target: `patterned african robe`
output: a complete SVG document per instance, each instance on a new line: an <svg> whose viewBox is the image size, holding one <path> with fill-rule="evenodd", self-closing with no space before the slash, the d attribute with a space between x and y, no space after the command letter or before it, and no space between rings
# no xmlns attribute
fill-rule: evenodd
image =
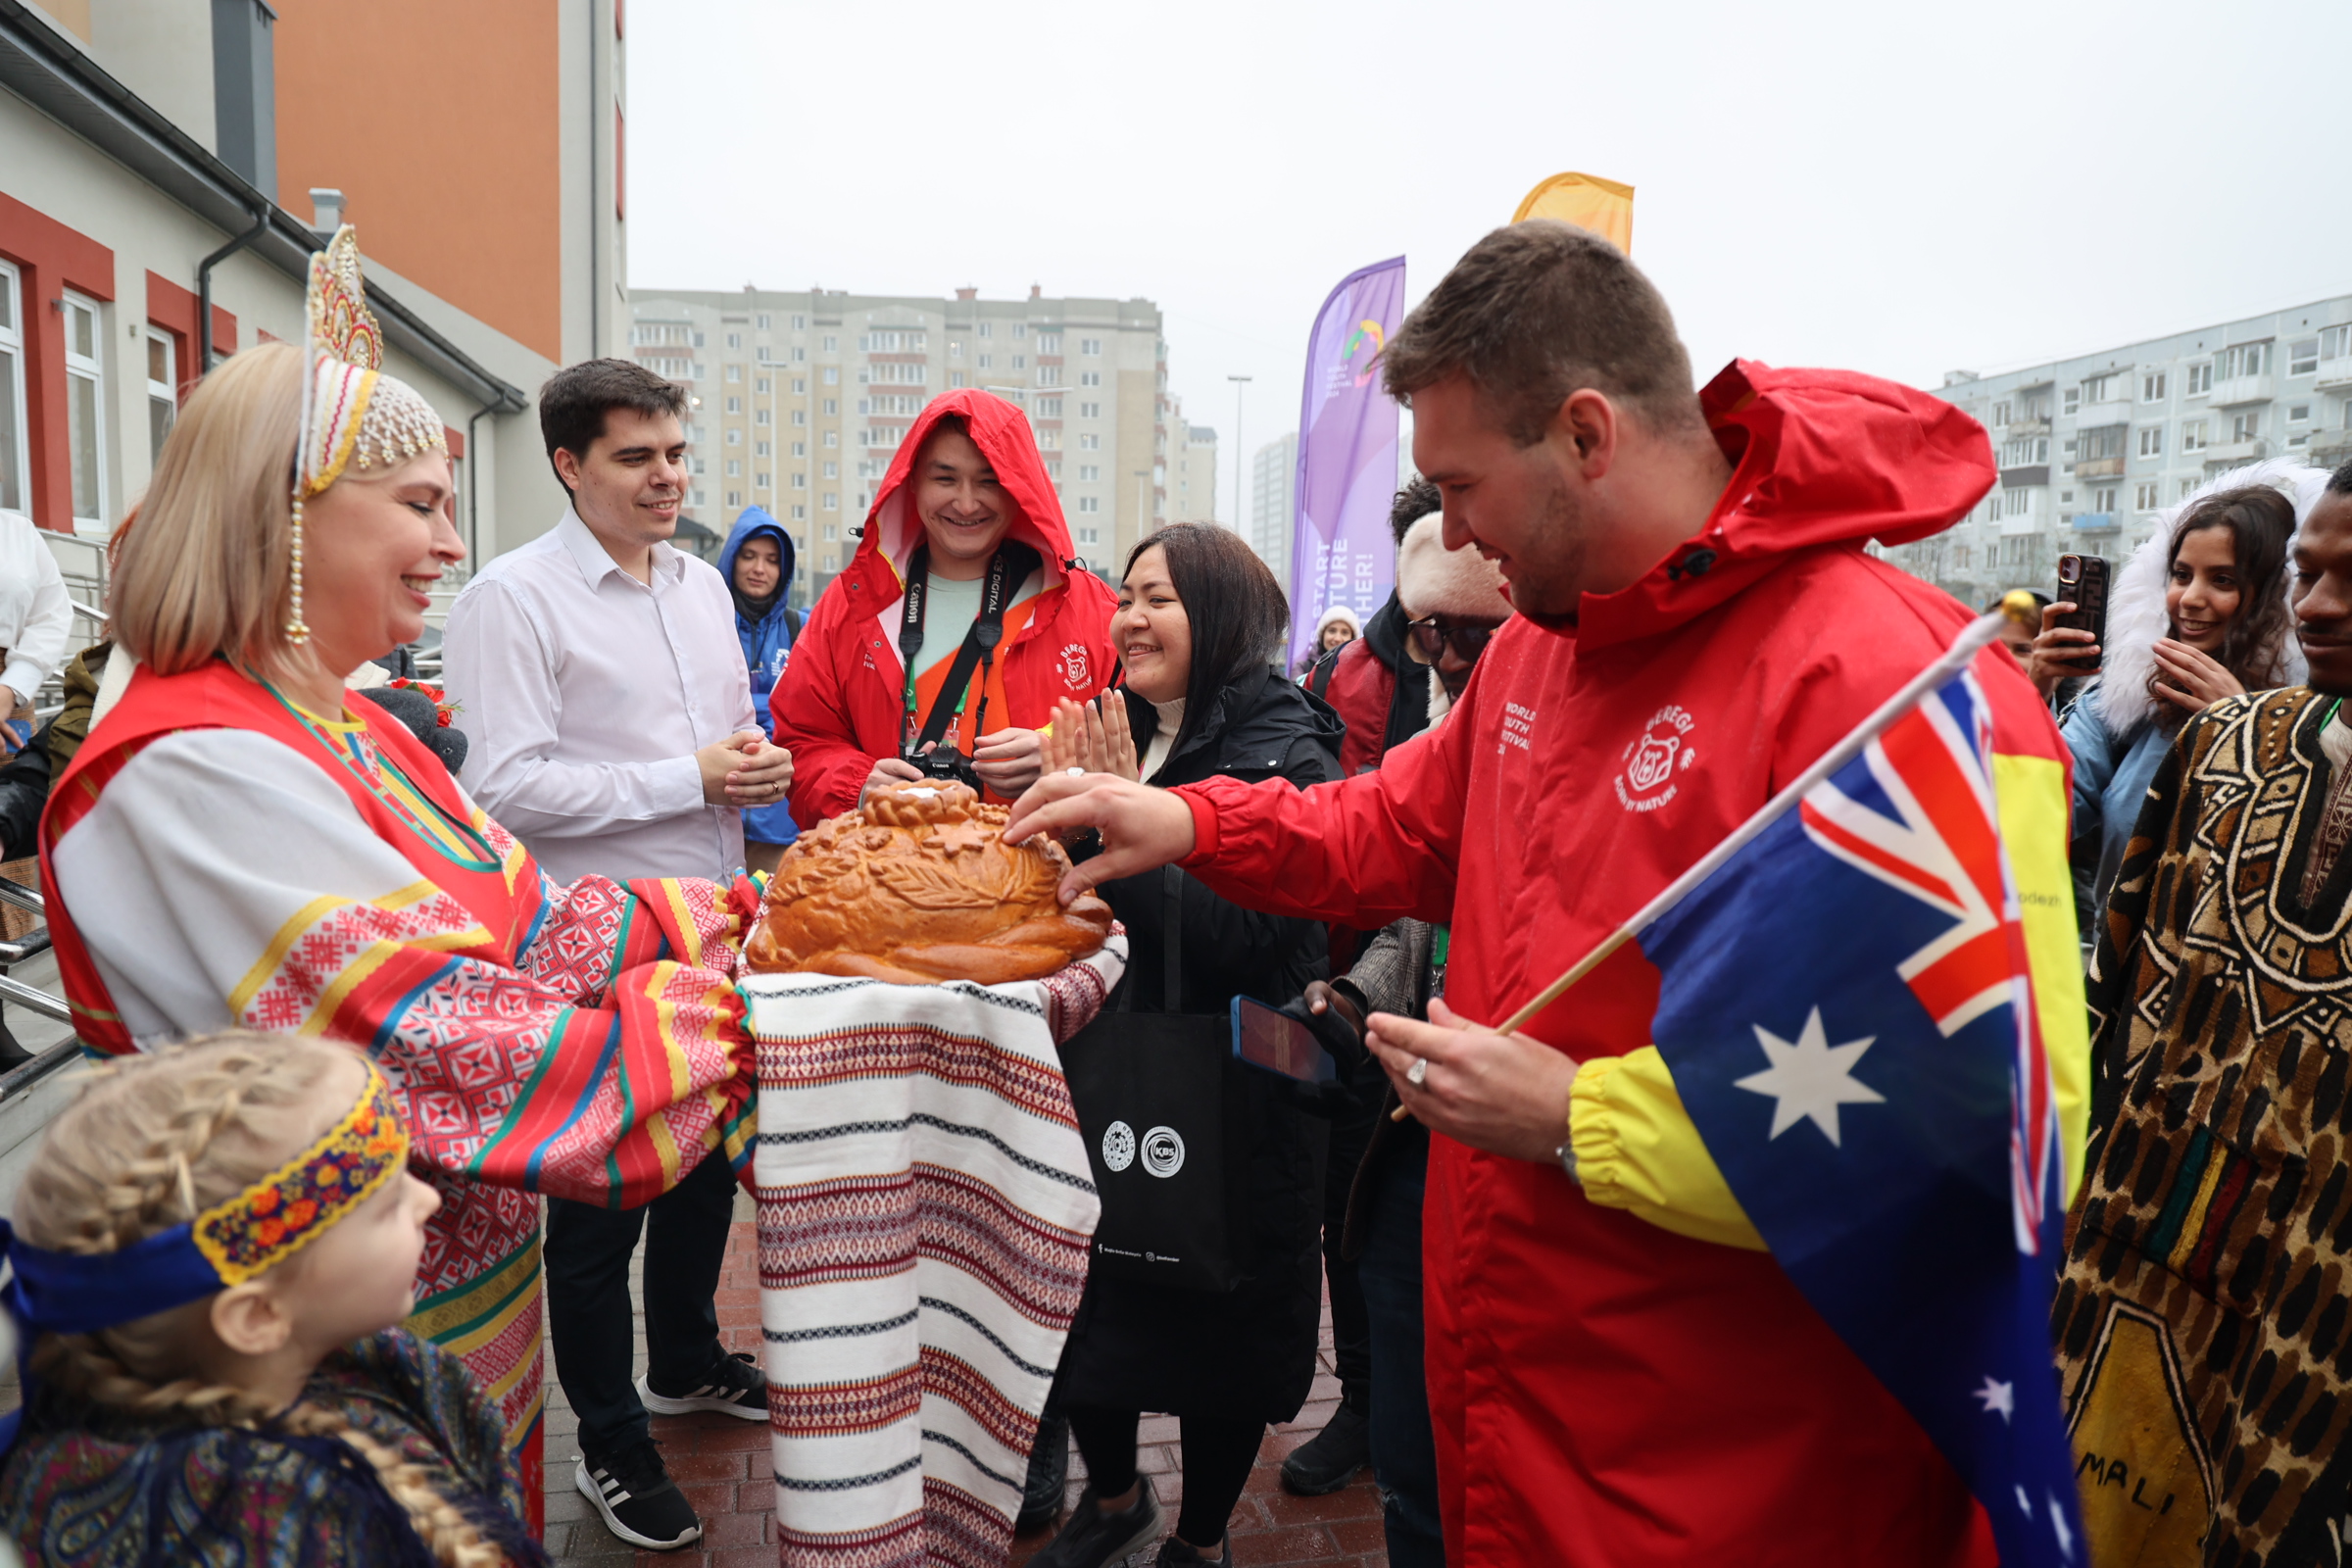
<svg viewBox="0 0 2352 1568"><path fill-rule="evenodd" d="M412 1328L462 1356L500 1409L535 1506L541 1458L540 1194L626 1208L648 1202L718 1148L742 1169L749 1157L754 1061L733 978L751 893L697 881L550 883L521 845L474 807L428 750L362 696L351 696L348 716L321 722L220 662L169 678L141 669L53 790L43 831L43 870L61 970L84 1046L113 1054L232 1024L332 1038L368 1051L391 1084L413 1134L412 1163L445 1200L428 1228Z"/></svg>
<svg viewBox="0 0 2352 1568"><path fill-rule="evenodd" d="M2331 771L2318 740L2332 700L2295 688L2219 703L2186 726L2152 786L2100 932L2090 990L2096 1077L2090 1156L2053 1318L2094 1560L2103 1568L2198 1562L2233 1565L2333 1562L2352 1456L2342 1439L2352 1412L2351 1281L2352 1195L2341 1148L2352 1125L2352 855L2340 858L2308 907L2299 894Z"/></svg>

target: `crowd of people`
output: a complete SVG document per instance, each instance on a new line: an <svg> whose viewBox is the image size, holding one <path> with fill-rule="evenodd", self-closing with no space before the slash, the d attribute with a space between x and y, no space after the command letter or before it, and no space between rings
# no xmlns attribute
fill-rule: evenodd
<svg viewBox="0 0 2352 1568"><path fill-rule="evenodd" d="M541 1321L580 1431L572 1484L619 1540L665 1550L702 1536L649 1417L699 1410L767 1420L762 1366L721 1347L713 1297L753 1128L754 1050L735 979L757 884L800 833L898 782L953 778L1012 808L1011 835L1051 834L1125 927L1117 1014L1201 1018L1246 996L1302 1023L1334 1064L1316 1088L1238 1067L1222 1097L1235 1277L1220 1290L1090 1273L1037 1431L1019 1517L1046 1568L1215 1563L1265 1432L1305 1404L1328 1293L1341 1401L1281 1476L1309 1496L1374 1472L1392 1564L1991 1563L1992 1538L1960 1476L1788 1281L1709 1159L1647 1031L1655 991L1612 964L1511 1035L1493 1028L1944 650L1969 612L1868 552L1948 527L1993 481L1984 431L1945 403L1867 376L1737 363L1699 390L1664 300L1619 251L1576 228L1537 220L1481 239L1386 345L1386 385L1414 408L1417 478L1395 498L1396 590L1373 614L1327 610L1301 668L1282 667L1295 607L1235 533L1182 522L1144 535L1107 582L1081 562L1021 411L978 389L933 399L881 481L850 566L801 614L790 531L753 508L710 564L671 545L688 487L683 392L629 361L593 360L556 373L537 406L563 511L548 533L479 568L449 611L441 690L393 674L461 546L439 417L378 365L348 229L312 266L310 342L251 347L202 379L113 544L108 636L68 662L63 589L38 539L0 531L0 858L35 851L79 1039L115 1060L46 1133L6 1238L24 1399L0 1432L0 1526L34 1562L541 1562ZM2101 641L2050 603L2040 631L1977 657L2074 1203L2050 1334L2096 1563L2335 1561L2352 1492L2342 1123L2352 1038L2352 475L2273 465L2217 477L2121 567ZM1137 1452L1143 1414L1180 1418L1183 1496L1166 1510ZM630 1263L642 1241L647 1372L635 1377ZM64 669L67 709L34 732L30 693ZM1064 1514L1072 1444L1088 1480Z"/></svg>

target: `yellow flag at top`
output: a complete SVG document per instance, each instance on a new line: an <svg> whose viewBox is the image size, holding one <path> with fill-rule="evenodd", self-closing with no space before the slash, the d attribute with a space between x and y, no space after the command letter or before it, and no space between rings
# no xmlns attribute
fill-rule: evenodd
<svg viewBox="0 0 2352 1568"><path fill-rule="evenodd" d="M1513 216L1512 223L1539 217L1559 220L1599 234L1630 256L1634 194L1634 186L1584 173L1564 172L1547 177L1529 193Z"/></svg>

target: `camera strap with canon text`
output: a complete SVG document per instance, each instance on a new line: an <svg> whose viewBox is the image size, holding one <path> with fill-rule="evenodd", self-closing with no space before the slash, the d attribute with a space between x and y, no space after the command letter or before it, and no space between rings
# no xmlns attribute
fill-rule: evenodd
<svg viewBox="0 0 2352 1568"><path fill-rule="evenodd" d="M985 715L987 678L993 666L993 653L1002 637L1004 616L1013 593L1042 563L1037 551L1017 541L1004 540L991 558L980 607L914 743L914 751L942 741L951 718L961 710L975 667L980 671L980 695L970 741L976 744ZM917 546L908 561L900 643L905 678L905 708L910 718L916 708L914 661L922 649L928 594L928 542Z"/></svg>

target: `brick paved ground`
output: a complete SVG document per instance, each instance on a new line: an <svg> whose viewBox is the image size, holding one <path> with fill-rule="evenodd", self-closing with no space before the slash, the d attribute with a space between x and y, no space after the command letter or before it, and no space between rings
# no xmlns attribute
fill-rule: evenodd
<svg viewBox="0 0 2352 1568"><path fill-rule="evenodd" d="M612 1538L573 1487L576 1426L550 1366L547 1423L548 1546L555 1563L614 1567L627 1558L662 1568L773 1568L776 1558L770 1527L774 1490L768 1472L766 1426L710 1414L653 1420L666 1462L706 1522L703 1541L675 1553L639 1552ZM1367 1472L1340 1494L1303 1499L1281 1491L1276 1473L1283 1457L1321 1429L1337 1399L1326 1315L1318 1375L1298 1421L1270 1432L1232 1524L1236 1568L1312 1564L1346 1568L1386 1568L1378 1501ZM728 1348L759 1351L757 1250L746 1200L740 1208L717 1299L722 1333ZM1171 1522L1181 1492L1178 1423L1173 1417L1150 1416L1143 1421L1141 1469L1151 1477ZM1011 1564L1024 1564L1051 1537L1045 1532L1014 1542ZM1074 1501L1084 1481L1083 1465L1073 1452L1068 1496ZM1148 1551L1132 1560L1143 1566L1153 1560Z"/></svg>

